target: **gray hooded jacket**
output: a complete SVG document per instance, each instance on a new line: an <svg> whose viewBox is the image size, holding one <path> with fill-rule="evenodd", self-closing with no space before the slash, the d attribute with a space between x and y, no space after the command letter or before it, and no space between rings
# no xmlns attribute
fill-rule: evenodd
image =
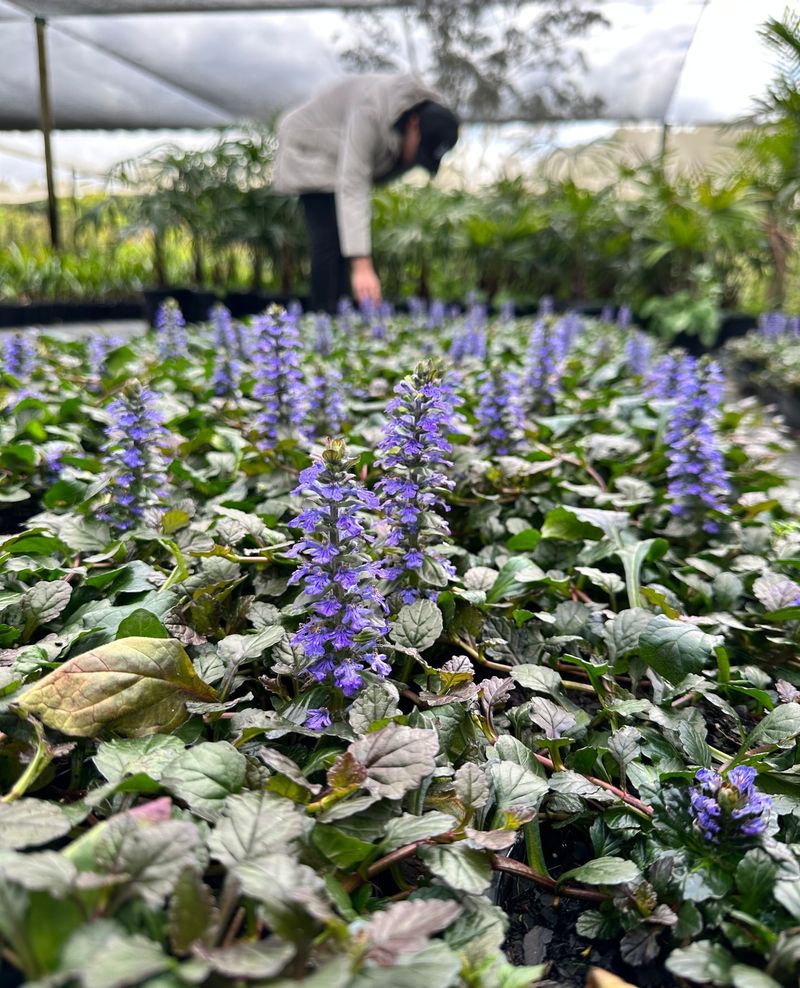
<svg viewBox="0 0 800 988"><path fill-rule="evenodd" d="M405 171L400 162L402 135L392 127L403 113L425 100L441 102L441 98L414 75L375 75L350 76L285 116L278 125L278 145L273 182L275 192L291 195L312 192L334 192L336 199L336 210L341 250L344 257L370 256L371 192L374 183Z"/></svg>

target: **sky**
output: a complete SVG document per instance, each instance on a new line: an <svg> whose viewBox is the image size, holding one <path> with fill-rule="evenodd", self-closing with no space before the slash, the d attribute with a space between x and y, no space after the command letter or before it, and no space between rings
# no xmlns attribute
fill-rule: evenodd
<svg viewBox="0 0 800 988"><path fill-rule="evenodd" d="M218 124L244 113L265 118L301 101L343 71L338 54L354 38L354 20L333 10L298 13L183 15L150 15L138 17L70 18L53 21L49 31L56 119L78 119L81 113L105 123L126 119L132 126L181 120L198 124ZM609 119L667 119L674 125L729 121L747 113L772 76L772 66L756 31L765 18L783 14L785 0L603 0L599 4L611 26L595 28L573 44L587 62L580 84L587 93L601 95ZM53 137L60 187L70 186L74 170L78 189L94 184L116 162L169 140L193 146L214 139L208 131L58 131ZM595 139L613 131L615 124L607 120L536 128L520 125L470 128L454 153L460 170L491 178L509 153L522 147L541 151ZM0 106L29 120L36 108L36 75L32 26L10 0L0 0ZM43 185L41 137L37 132L0 132L0 197L23 197ZM426 44L412 26L418 52ZM535 66L525 82L537 85ZM164 78L157 81L149 70L154 68ZM4 48L14 57L2 57Z"/></svg>

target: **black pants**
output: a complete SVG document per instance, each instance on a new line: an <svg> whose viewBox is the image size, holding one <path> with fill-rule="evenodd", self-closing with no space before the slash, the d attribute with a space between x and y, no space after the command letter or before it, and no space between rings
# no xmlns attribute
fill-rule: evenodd
<svg viewBox="0 0 800 988"><path fill-rule="evenodd" d="M339 240L334 193L307 193L300 196L308 232L311 268L310 289L310 307L312 311L336 312L339 300L350 295L349 263L342 255Z"/></svg>

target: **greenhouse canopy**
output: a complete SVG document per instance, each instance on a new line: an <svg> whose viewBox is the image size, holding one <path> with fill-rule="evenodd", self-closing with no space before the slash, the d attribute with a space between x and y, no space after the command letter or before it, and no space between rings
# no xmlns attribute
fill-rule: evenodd
<svg viewBox="0 0 800 988"><path fill-rule="evenodd" d="M202 128L229 125L246 120L267 121L346 70L341 54L359 40L366 19L378 17L403 40L398 62L424 71L430 41L411 4L393 5L383 0L345 0L335 5L309 0L0 0L0 130L28 130L42 127L34 18L45 19L53 128L62 129ZM601 12L604 20L568 40L570 59L561 68L584 104L528 110L522 119L604 119L699 124L732 120L749 109L749 102L767 76L757 28L766 17L781 15L785 0L768 0L755 6L751 0L586 0L585 7ZM516 88L529 96L546 87L555 68L540 63L514 67ZM542 3L522 3L514 14L508 5L497 5L497 19L516 17L521 30L535 30ZM512 109L483 119L520 119Z"/></svg>

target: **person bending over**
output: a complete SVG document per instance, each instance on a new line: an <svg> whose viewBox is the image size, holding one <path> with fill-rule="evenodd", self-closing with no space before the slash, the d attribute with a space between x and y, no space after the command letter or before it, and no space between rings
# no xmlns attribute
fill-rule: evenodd
<svg viewBox="0 0 800 988"><path fill-rule="evenodd" d="M381 302L381 287L371 259L371 186L391 180L419 164L435 176L443 156L458 140L459 120L416 75L358 75L346 78L286 115L277 126L278 145L273 183L276 193L300 196L308 229L311 267L310 309L334 312L340 299L352 293L359 304Z"/></svg>

